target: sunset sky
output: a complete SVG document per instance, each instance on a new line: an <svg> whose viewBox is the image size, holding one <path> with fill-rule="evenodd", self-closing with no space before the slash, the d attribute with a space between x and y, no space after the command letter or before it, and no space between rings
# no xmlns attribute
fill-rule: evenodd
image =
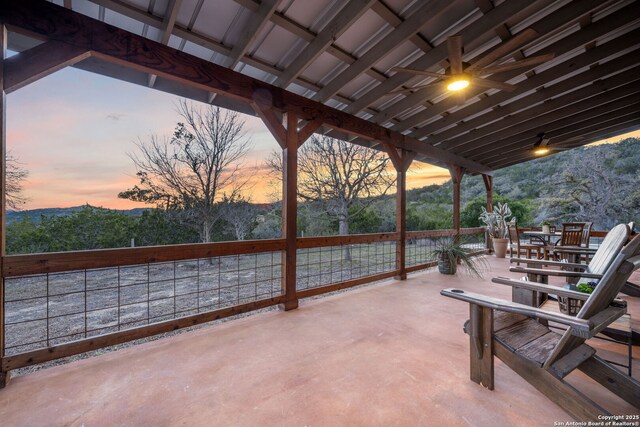
<svg viewBox="0 0 640 427"><path fill-rule="evenodd" d="M67 68L7 96L7 131L8 149L30 173L25 185L25 196L29 199L22 209L77 206L87 203L108 208L125 209L144 206L138 203L116 198L118 193L136 184L135 169L127 153L135 151L134 141L148 138L150 134L171 135L178 118L174 107L177 97L165 93L71 68ZM270 198L262 166L264 160L278 145L258 118L244 115L247 130L253 142L253 147L245 163L252 171L254 178L251 200L255 202L268 202ZM408 178L409 188L447 181L449 177L446 170L429 165L423 166Z"/></svg>

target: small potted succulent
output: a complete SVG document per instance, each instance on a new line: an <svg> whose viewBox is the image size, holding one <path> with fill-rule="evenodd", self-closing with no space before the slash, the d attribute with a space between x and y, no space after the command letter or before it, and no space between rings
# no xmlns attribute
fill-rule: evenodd
<svg viewBox="0 0 640 427"><path fill-rule="evenodd" d="M567 297L558 296L558 300L560 311L565 314L573 316L577 315L580 310L586 301ZM597 286L597 282L592 281L585 283L581 283L575 286L575 290L579 292L587 294L591 294Z"/></svg>
<svg viewBox="0 0 640 427"><path fill-rule="evenodd" d="M507 250L509 233L508 224L508 219L513 215L507 204L498 203L498 205L493 208L493 212L489 212L483 207L479 219L484 222L488 233L492 240L496 258L505 258Z"/></svg>
<svg viewBox="0 0 640 427"><path fill-rule="evenodd" d="M464 264L469 272L479 278L486 262L483 258L472 256L473 250L463 246L463 244L453 238L443 238L436 241L435 248L429 252L428 257L431 261L437 261L438 265L438 271L442 274L452 275L457 273L457 264Z"/></svg>
<svg viewBox="0 0 640 427"><path fill-rule="evenodd" d="M551 223L547 220L545 220L541 222L542 232L545 234L550 234L550 229Z"/></svg>

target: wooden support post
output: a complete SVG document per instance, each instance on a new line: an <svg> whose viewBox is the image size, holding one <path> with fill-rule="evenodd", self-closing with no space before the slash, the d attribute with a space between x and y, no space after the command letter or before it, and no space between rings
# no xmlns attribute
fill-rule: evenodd
<svg viewBox="0 0 640 427"><path fill-rule="evenodd" d="M484 174L482 174L482 176L486 191L486 209L488 212L492 212L493 194L493 189L492 191L493 183L493 176Z"/></svg>
<svg viewBox="0 0 640 427"><path fill-rule="evenodd" d="M493 310L470 303L470 328L469 332L470 338L470 376L471 380L486 387L490 390L494 390L494 373L493 350Z"/></svg>
<svg viewBox="0 0 640 427"><path fill-rule="evenodd" d="M397 176L396 207L396 231L398 234L398 239L396 243L396 269L399 273L394 277L398 280L405 280L407 276L406 269L406 174L408 169L415 158L416 153L396 148L390 144L382 143L396 171Z"/></svg>
<svg viewBox="0 0 640 427"><path fill-rule="evenodd" d="M458 240L460 235L460 197L461 183L465 172L465 168L457 165L449 165L449 171L452 179L453 191L453 227L456 231L456 240Z"/></svg>
<svg viewBox="0 0 640 427"><path fill-rule="evenodd" d="M394 277L399 280L404 280L407 278L406 267L406 171L402 170L397 170L396 213L396 231L398 234L398 240L396 243L396 268L398 272L397 276Z"/></svg>
<svg viewBox="0 0 640 427"><path fill-rule="evenodd" d="M296 243L297 233L297 151L298 147L297 124L297 119L296 115L288 112L287 117L286 142L283 152L283 187L282 206L283 236L286 240L286 250L283 256L283 266L282 289L285 296L285 302L280 307L286 311L298 308L298 299L296 293L296 273L297 251Z"/></svg>
<svg viewBox="0 0 640 427"><path fill-rule="evenodd" d="M283 170L282 221L282 235L286 242L286 249L282 257L282 290L285 297L285 302L279 306L286 311L298 308L298 300L296 286L297 240L297 154L298 148L324 123L319 119L311 120L298 132L298 115L292 111L287 113L287 125L285 130L279 113L271 106L257 101L252 104L252 107L263 121L283 150L282 166Z"/></svg>
<svg viewBox="0 0 640 427"><path fill-rule="evenodd" d="M492 212L493 194L493 189L492 191L493 183L493 176L485 174L482 174L482 176L486 191L486 208L487 212ZM493 251L493 247L491 238L486 230L485 232L485 246L488 251L491 252Z"/></svg>
<svg viewBox="0 0 640 427"><path fill-rule="evenodd" d="M0 257L4 258L6 254L5 248L6 208L6 107L6 99L4 87L4 64L6 55L7 39L7 30L4 25L0 25L0 130L0 215ZM5 357L5 329L4 320L5 316L4 312L5 306L4 298L5 292L4 273L2 269L2 263L0 263L0 358ZM5 371L0 369L0 389L5 387L8 383L10 378L10 371Z"/></svg>

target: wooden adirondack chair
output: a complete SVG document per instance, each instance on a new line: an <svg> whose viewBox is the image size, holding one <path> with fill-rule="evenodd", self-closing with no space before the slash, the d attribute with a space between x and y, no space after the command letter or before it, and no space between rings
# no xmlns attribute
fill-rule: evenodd
<svg viewBox="0 0 640 427"><path fill-rule="evenodd" d="M470 303L470 318L465 325L465 330L470 336L470 353L471 379L492 390L494 386L493 355L497 357L518 374L579 421L597 420L599 415L608 415L607 411L563 379L577 368L635 407L640 409L640 382L625 375L596 354L596 350L586 344L586 340L593 337L626 312L626 304L614 298L634 270L640 267L640 236L636 236L625 246L610 264L593 293L589 295L540 283L526 282L530 289L540 292L551 293L584 300L584 305L575 317L547 311L534 307L456 289L441 290L442 295ZM553 321L567 326L567 330L562 334L552 331L537 320Z"/></svg>
<svg viewBox="0 0 640 427"><path fill-rule="evenodd" d="M549 276L570 278L573 283L596 281L600 280L608 267L618 254L627 240L630 232L628 226L624 224L619 224L609 231L588 264L532 259L525 260L527 267L516 266L510 268L510 272L526 274L529 281L533 281L541 283L548 283ZM528 303L530 295L514 291L514 301ZM522 263L523 259L512 258L511 262ZM541 268L546 266L563 268L564 270ZM511 285L518 289L517 285L512 280ZM539 297L537 306L544 299Z"/></svg>

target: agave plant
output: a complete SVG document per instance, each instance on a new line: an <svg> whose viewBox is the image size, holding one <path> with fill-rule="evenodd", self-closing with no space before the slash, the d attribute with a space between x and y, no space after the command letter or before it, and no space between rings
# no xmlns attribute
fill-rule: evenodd
<svg viewBox="0 0 640 427"><path fill-rule="evenodd" d="M429 252L428 256L431 261L437 261L440 272L444 274L455 274L457 270L457 264L460 263L464 265L468 273L473 276L482 277L482 272L486 270L487 266L487 262L483 257L473 256L473 249L468 248L463 246L463 243L452 238L443 238L436 241L435 248Z"/></svg>
<svg viewBox="0 0 640 427"><path fill-rule="evenodd" d="M508 219L513 215L507 203L498 203L498 205L493 208L493 212L489 212L483 207L479 219L485 223L488 233L492 238L503 239L508 238ZM511 219L515 221L515 218Z"/></svg>

